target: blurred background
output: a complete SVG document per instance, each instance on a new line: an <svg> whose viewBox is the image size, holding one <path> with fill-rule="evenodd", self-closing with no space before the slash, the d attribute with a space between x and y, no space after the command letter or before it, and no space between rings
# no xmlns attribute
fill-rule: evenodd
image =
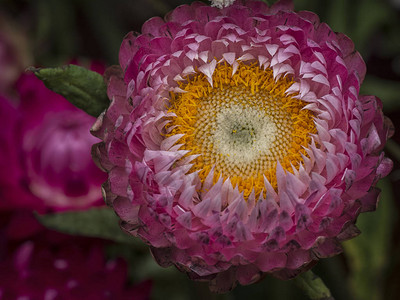
<svg viewBox="0 0 400 300"><path fill-rule="evenodd" d="M182 0L34 0L0 0L1 32L7 32L19 49L17 54L23 69L31 65L49 67L62 65L74 59L96 61L107 66L117 64L119 47L124 35L131 31L140 32L142 24L152 16L162 16L178 5L190 2ZM374 213L363 213L356 222L363 234L353 240L344 243L345 254L320 261L313 271L322 278L336 299L374 299L400 299L400 133L399 129L386 147L386 153L394 160L394 168L391 174L379 183L382 192L378 210ZM317 13L322 21L328 23L334 31L343 32L351 38L367 64L367 75L360 93L376 95L383 101L384 113L394 122L396 129L400 127L400 0L334 0L294 0L296 10L309 10ZM152 283L151 299L274 299L307 299L291 281L280 281L269 276L257 284L243 287L239 286L230 293L223 295L210 294L206 284L193 282L173 268L163 269L154 263L146 248L142 243L134 241L129 243L108 244L105 251L107 258L124 257L129 267L129 281L133 284L149 279Z"/></svg>

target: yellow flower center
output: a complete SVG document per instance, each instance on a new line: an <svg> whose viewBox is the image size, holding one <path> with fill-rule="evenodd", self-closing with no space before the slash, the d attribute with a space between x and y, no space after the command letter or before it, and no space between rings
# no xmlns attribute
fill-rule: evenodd
<svg viewBox="0 0 400 300"><path fill-rule="evenodd" d="M303 160L301 155L308 156L304 149L311 141L310 134L316 132L312 112L304 108L306 102L285 94L286 90L294 83L288 76L275 80L271 69L262 70L257 64L248 65L240 63L234 75L232 66L225 64L218 64L212 76L213 87L208 81L204 74L198 73L179 83L180 87L185 93L170 93L171 97L169 111L175 114L166 127L169 136L177 134L184 134L178 143L183 144L181 149L190 150L190 154L200 154L194 161L191 171L197 171L202 182L214 167L214 183L222 176L225 180L229 178L233 186L237 186L247 199L254 189L256 196L265 191L264 176L268 179L272 186L276 189L276 168L278 160L285 170L292 171L293 165L296 169Z"/></svg>

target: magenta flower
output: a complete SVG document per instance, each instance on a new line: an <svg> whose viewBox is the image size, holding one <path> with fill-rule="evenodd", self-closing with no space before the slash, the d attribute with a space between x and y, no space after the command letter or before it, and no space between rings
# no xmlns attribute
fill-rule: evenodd
<svg viewBox="0 0 400 300"><path fill-rule="evenodd" d="M291 278L311 267L317 259L341 253L340 241L351 238L359 233L354 224L359 213L375 209L379 192L374 184L391 171L392 163L381 151L393 130L389 120L382 115L382 103L376 97L358 95L366 70L365 64L350 39L343 34L334 32L313 13L304 11L296 13L288 1L281 1L269 8L264 2L238 1L231 6L221 9L197 2L176 8L163 19L156 17L143 24L141 35L129 33L123 41L120 52L121 73L115 72L109 79L108 89L111 105L99 118L92 131L103 140L95 150L95 158L109 175L105 190L106 199L119 216L124 230L141 238L149 244L156 259L162 266L173 264L195 279L209 280L214 289L222 291L232 288L236 281L246 285L257 281L265 271L281 278Z"/></svg>
<svg viewBox="0 0 400 300"><path fill-rule="evenodd" d="M54 210L81 209L102 203L100 185L105 179L104 175L91 160L90 151L92 144L99 141L88 132L95 119L76 108L61 96L47 89L41 81L32 74L22 76L18 83L18 90L20 98L19 106L15 107L5 98L0 99L2 129L0 133L0 140L2 144L0 163L1 168L0 175L1 198L0 207L9 209L18 208L33 209L41 211L46 208Z"/></svg>
<svg viewBox="0 0 400 300"><path fill-rule="evenodd" d="M0 299L7 299L86 299L90 300L105 299L117 299L142 300L149 299L151 286L151 282L144 282L136 286L128 286L127 281L127 266L123 260L105 261L103 254L103 247L92 242L86 244L82 241L69 237L60 239L55 243L50 243L46 241L27 241L17 247L12 255L0 257Z"/></svg>

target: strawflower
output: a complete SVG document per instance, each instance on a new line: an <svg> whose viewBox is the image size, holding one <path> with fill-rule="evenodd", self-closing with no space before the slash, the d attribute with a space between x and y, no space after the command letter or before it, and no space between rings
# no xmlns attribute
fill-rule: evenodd
<svg viewBox="0 0 400 300"><path fill-rule="evenodd" d="M343 34L334 32L313 13L305 11L294 12L290 1L281 1L269 7L261 1L237 1L232 5L222 9L197 2L176 8L163 19L158 17L150 19L143 25L141 34L129 33L122 43L119 56L120 71L115 69L108 71L108 95L112 102L93 127L93 133L104 141L94 148L95 159L108 173L108 180L104 185L106 200L119 216L123 230L148 242L156 261L163 266L174 265L194 279L208 280L215 291L228 291L238 282L245 285L257 281L266 272L284 279L291 278L310 268L318 259L342 252L340 241L356 236L359 232L354 224L359 213L375 209L379 193L375 183L390 172L393 163L381 152L386 141L393 132L391 122L383 116L381 100L373 96L363 96L358 93L366 71L365 64L349 38Z"/></svg>
<svg viewBox="0 0 400 300"><path fill-rule="evenodd" d="M90 155L91 145L99 141L88 132L95 119L76 108L61 96L47 89L33 74L21 76L17 86L19 103L6 97L0 97L0 121L3 129L0 133L1 150L0 171L0 299L67 299L117 299L144 300L150 297L151 282L147 281L137 285L132 285L128 283L126 262L121 258L107 261L104 257L106 242L102 240L74 237L48 230L39 223L32 211L42 213L84 209L105 204L101 198L100 184L106 177L94 164ZM92 66L101 73L104 68L96 64Z"/></svg>
<svg viewBox="0 0 400 300"><path fill-rule="evenodd" d="M42 212L48 210L57 211L71 209L84 209L94 205L99 205L103 203L99 187L105 179L104 175L91 160L90 151L92 144L99 141L88 132L95 119L81 111L68 102L65 98L47 89L42 82L32 74L22 75L17 85L20 102L16 104L5 97L0 97L0 120L2 127L0 134L0 140L2 144L0 162L0 210L12 210L17 208L32 209Z"/></svg>
<svg viewBox="0 0 400 300"><path fill-rule="evenodd" d="M16 247L14 251L6 253L2 252L0 256L0 299L27 299L31 300L42 299L63 299L67 300L78 299L96 300L101 299L112 299L141 300L150 299L151 282L147 281L136 285L128 285L127 278L127 267L125 262L121 259L105 261L102 244L94 241L58 235L54 233L47 233L46 237L26 241Z"/></svg>

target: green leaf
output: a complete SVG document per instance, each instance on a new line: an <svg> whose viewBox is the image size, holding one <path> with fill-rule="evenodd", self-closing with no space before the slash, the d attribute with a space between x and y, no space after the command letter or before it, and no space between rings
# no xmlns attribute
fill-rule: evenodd
<svg viewBox="0 0 400 300"><path fill-rule="evenodd" d="M37 215L38 220L45 226L54 230L73 235L87 236L106 239L121 243L124 243L132 245L145 245L138 239L123 232L119 225L119 221L113 210L107 207L105 208L94 208L84 211L56 213L44 215Z"/></svg>
<svg viewBox="0 0 400 300"><path fill-rule="evenodd" d="M68 66L53 68L31 68L30 70L51 90L63 96L74 105L89 114L95 117L99 116L109 105L109 101L107 95L107 89L102 76L99 74L82 67L74 65L68 65Z"/></svg>
<svg viewBox="0 0 400 300"><path fill-rule="evenodd" d="M293 279L293 282L306 293L311 300L332 300L334 299L331 294L329 290L324 283L320 277L315 274L310 270L297 276L297 277Z"/></svg>

